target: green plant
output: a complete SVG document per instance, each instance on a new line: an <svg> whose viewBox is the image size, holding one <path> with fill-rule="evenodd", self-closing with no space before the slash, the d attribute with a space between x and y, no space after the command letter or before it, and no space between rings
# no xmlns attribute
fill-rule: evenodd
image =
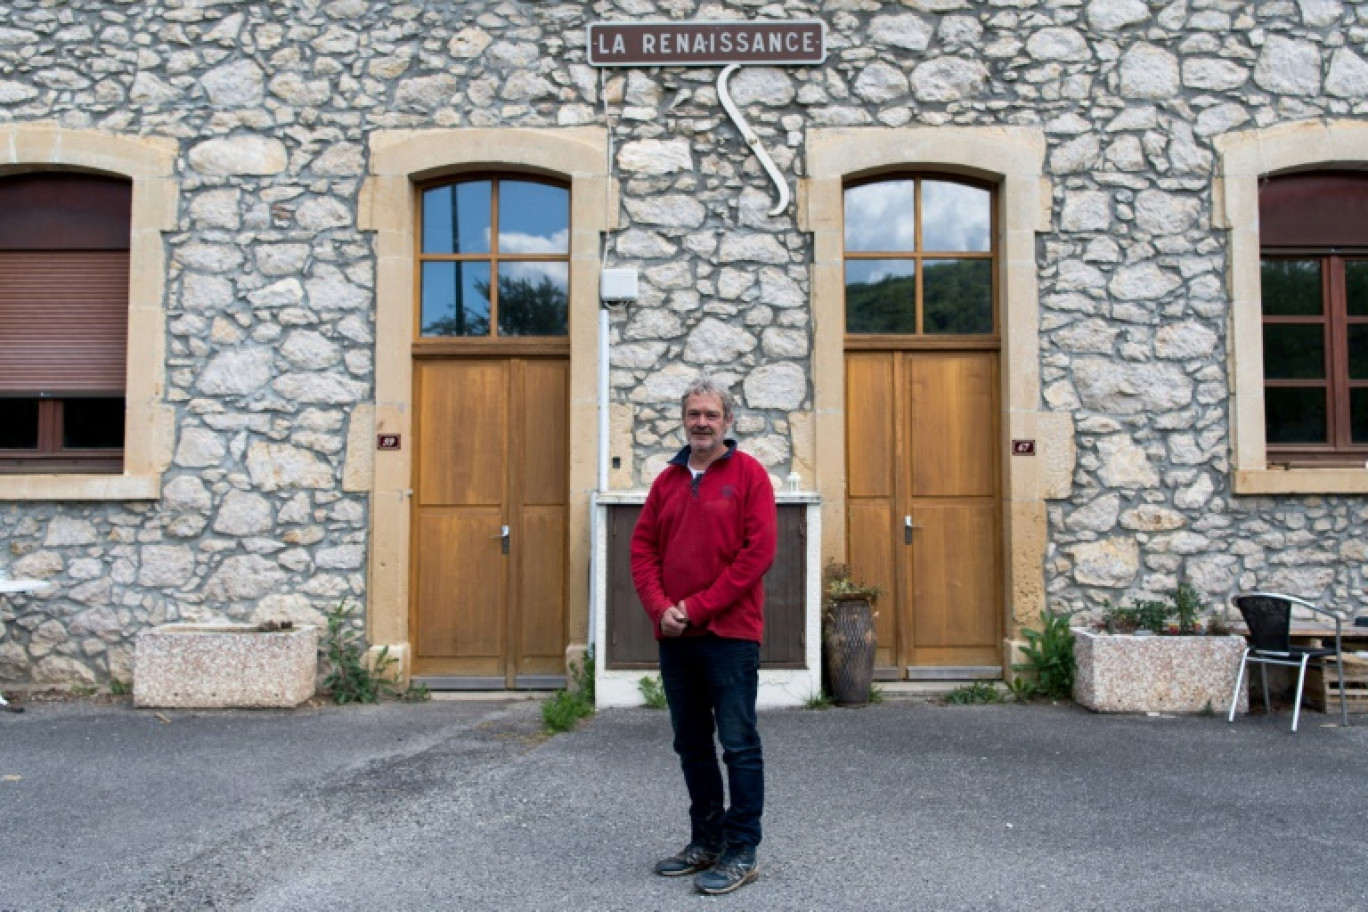
<svg viewBox="0 0 1368 912"><path fill-rule="evenodd" d="M410 703L425 702L431 700L431 693L429 688L424 684L414 682L410 682L409 686L401 693L398 696L401 701Z"/></svg>
<svg viewBox="0 0 1368 912"><path fill-rule="evenodd" d="M1047 608L1042 615L1042 629L1023 628L1022 633L1027 642L1022 648L1022 653L1026 656L1033 679L1031 683L1032 696L1042 696L1052 699L1071 698L1076 668L1073 650L1074 642L1070 627L1071 612L1057 613Z"/></svg>
<svg viewBox="0 0 1368 912"><path fill-rule="evenodd" d="M126 682L117 678L111 678L110 685L110 691L112 695L121 696L131 694L132 686L130 682Z"/></svg>
<svg viewBox="0 0 1368 912"><path fill-rule="evenodd" d="M1172 607L1159 600L1137 600L1128 608L1113 605L1107 608L1103 615L1103 625L1108 632L1122 634L1133 633L1138 630L1147 630L1159 635L1167 631L1167 618L1173 613Z"/></svg>
<svg viewBox="0 0 1368 912"><path fill-rule="evenodd" d="M638 686L643 698L645 708L658 710L667 708L667 702L660 676L648 676L641 679Z"/></svg>
<svg viewBox="0 0 1368 912"><path fill-rule="evenodd" d="M885 698L885 694L884 689L877 684L871 684L869 699L870 704L880 704L884 702Z"/></svg>
<svg viewBox="0 0 1368 912"><path fill-rule="evenodd" d="M595 709L594 648L591 644L580 663L572 660L569 664L571 686L557 691L542 706L543 723L548 732L553 734L569 731L582 719L592 715Z"/></svg>
<svg viewBox="0 0 1368 912"><path fill-rule="evenodd" d="M383 647L370 664L366 662L366 646L362 633L353 626L354 612L344 600L326 614L327 627L324 636L324 652L331 671L324 678L323 686L335 703L376 703L382 695L400 696L399 688L386 676L398 660L389 654L388 646Z"/></svg>
<svg viewBox="0 0 1368 912"><path fill-rule="evenodd" d="M1035 696L1035 683L1018 675L1013 677L1007 685L1015 701L1019 703L1026 702Z"/></svg>
<svg viewBox="0 0 1368 912"><path fill-rule="evenodd" d="M821 689L808 696L804 703L805 708L811 710L823 710L831 708L833 703L830 695Z"/></svg>
<svg viewBox="0 0 1368 912"><path fill-rule="evenodd" d="M823 589L827 601L834 601L860 599L867 599L872 603L876 601L880 593L879 586L866 584L853 578L850 565L830 560L823 570Z"/></svg>
<svg viewBox="0 0 1368 912"><path fill-rule="evenodd" d="M956 688L945 697L947 703L953 705L964 705L998 703L1001 698L997 688L984 680Z"/></svg>
<svg viewBox="0 0 1368 912"><path fill-rule="evenodd" d="M1173 595L1174 612L1177 616L1180 634L1190 635L1196 632L1196 620L1198 615L1202 610L1201 602L1196 591L1190 584L1184 582L1179 584Z"/></svg>

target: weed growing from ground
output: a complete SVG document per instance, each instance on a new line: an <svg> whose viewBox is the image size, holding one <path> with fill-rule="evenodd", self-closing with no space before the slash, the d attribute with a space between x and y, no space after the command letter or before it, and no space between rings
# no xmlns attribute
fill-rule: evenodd
<svg viewBox="0 0 1368 912"><path fill-rule="evenodd" d="M119 696L127 695L131 693L132 687L131 683L123 681L117 678L112 678L110 682L110 691L112 695Z"/></svg>
<svg viewBox="0 0 1368 912"><path fill-rule="evenodd" d="M549 733L554 734L569 731L582 719L593 715L595 707L594 649L591 645L581 662L570 661L571 686L558 691L541 706L544 726Z"/></svg>
<svg viewBox="0 0 1368 912"><path fill-rule="evenodd" d="M1023 628L1022 634L1028 642L1021 650L1028 660L1028 669L1034 673L1030 679L1015 678L1011 686L1018 699L1040 696L1050 699L1071 699L1076 668L1073 650L1074 641L1070 626L1071 613L1059 613L1046 609L1042 616L1042 630Z"/></svg>
<svg viewBox="0 0 1368 912"><path fill-rule="evenodd" d="M658 710L667 708L667 702L660 676L648 676L641 679L638 685L646 708Z"/></svg>
<svg viewBox="0 0 1368 912"><path fill-rule="evenodd" d="M326 614L327 626L324 636L324 650L330 669L322 684L335 703L377 703L381 697L392 697L408 702L424 702L432 695L424 684L412 684L406 689L401 689L390 676L398 660L390 654L388 646L383 647L370 664L366 660L367 648L362 634L353 626L354 612L344 600Z"/></svg>
<svg viewBox="0 0 1368 912"><path fill-rule="evenodd" d="M819 690L808 696L804 703L805 708L811 710L823 710L831 708L833 703L830 695L824 691Z"/></svg>
<svg viewBox="0 0 1368 912"><path fill-rule="evenodd" d="M946 696L946 703L953 705L965 705L997 703L1001 701L1001 695L996 687L985 681L981 681L956 688Z"/></svg>

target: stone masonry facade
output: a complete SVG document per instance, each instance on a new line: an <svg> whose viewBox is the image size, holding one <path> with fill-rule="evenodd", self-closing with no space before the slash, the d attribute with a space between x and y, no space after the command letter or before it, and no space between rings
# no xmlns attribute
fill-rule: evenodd
<svg viewBox="0 0 1368 912"><path fill-rule="evenodd" d="M1348 607L1368 588L1368 500L1350 495L1243 496L1232 492L1227 239L1213 211L1219 135L1299 121L1368 119L1368 3L1327 0L622 0L452 0L443 3L10 0L0 30L0 125L41 124L176 142L177 229L167 233L165 402L175 413L172 455L155 502L0 501L0 572L57 582L52 591L0 602L0 684L103 687L130 680L135 632L153 624L193 620L312 619L340 601L366 605L370 503L364 484L348 478L348 442L375 405L375 239L357 220L371 135L382 130L476 127L597 127L609 130L620 202L604 259L642 270L642 299L609 318L613 451L628 455L611 486L644 488L678 444L677 393L702 368L731 384L741 405L736 432L780 480L813 449L812 240L793 207L772 217L773 188L718 102L715 68L596 70L586 63L585 25L602 19L821 18L829 30L825 65L742 69L731 81L733 96L792 185L803 178L805 138L812 127L1031 127L1045 136L1049 221L1037 240L1042 410L1072 414L1077 456L1070 493L1050 502L1042 577L1051 607L1094 610L1114 600L1160 593L1186 579L1214 602L1243 587L1282 589Z"/></svg>

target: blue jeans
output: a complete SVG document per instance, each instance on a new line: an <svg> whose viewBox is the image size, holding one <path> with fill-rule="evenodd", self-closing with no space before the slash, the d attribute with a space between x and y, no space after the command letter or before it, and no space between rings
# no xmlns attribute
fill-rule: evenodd
<svg viewBox="0 0 1368 912"><path fill-rule="evenodd" d="M706 635L701 637L665 638L659 644L661 674L674 732L674 749L679 757L690 799L691 842L713 848L729 845L758 846L762 838L761 826L764 798L763 757L756 712L760 645L751 641ZM724 803L723 782L714 743L714 733L722 747L722 760L726 767L730 807Z"/></svg>

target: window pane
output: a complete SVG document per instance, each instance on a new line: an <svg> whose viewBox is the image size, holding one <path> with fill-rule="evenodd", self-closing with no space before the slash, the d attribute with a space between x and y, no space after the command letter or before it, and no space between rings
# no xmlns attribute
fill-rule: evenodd
<svg viewBox="0 0 1368 912"><path fill-rule="evenodd" d="M1346 303L1347 313L1352 316L1368 316L1368 260L1347 260L1345 264L1346 288Z"/></svg>
<svg viewBox="0 0 1368 912"><path fill-rule="evenodd" d="M1273 324L1265 323L1263 329L1264 373L1265 379L1324 379L1324 327L1320 324L1303 325L1297 324Z"/></svg>
<svg viewBox="0 0 1368 912"><path fill-rule="evenodd" d="M1350 324L1347 328L1349 376L1351 380L1368 380L1368 324Z"/></svg>
<svg viewBox="0 0 1368 912"><path fill-rule="evenodd" d="M846 262L846 332L851 333L916 333L915 260L859 260Z"/></svg>
<svg viewBox="0 0 1368 912"><path fill-rule="evenodd" d="M62 402L62 449L121 449L124 443L125 401L121 398L91 398L87 399L67 399Z"/></svg>
<svg viewBox="0 0 1368 912"><path fill-rule="evenodd" d="M430 189L423 193L423 229L422 252L430 254L485 253L490 252L492 184L487 181L469 181Z"/></svg>
<svg viewBox="0 0 1368 912"><path fill-rule="evenodd" d="M521 263L502 261L499 267L500 271L498 289L498 334L505 336L563 336L567 335L568 295L568 263Z"/></svg>
<svg viewBox="0 0 1368 912"><path fill-rule="evenodd" d="M1267 440L1269 444L1323 444L1327 443L1326 394L1323 388L1300 389L1270 388L1265 390L1265 411Z"/></svg>
<svg viewBox="0 0 1368 912"><path fill-rule="evenodd" d="M993 329L991 264L989 260L928 260L924 262L923 283L924 307L923 324L925 334L991 334Z"/></svg>
<svg viewBox="0 0 1368 912"><path fill-rule="evenodd" d="M568 253L569 192L562 188L524 181L504 180L499 184L499 251L501 255Z"/></svg>
<svg viewBox="0 0 1368 912"><path fill-rule="evenodd" d="M1350 390L1351 430L1351 441L1356 444L1368 444L1368 388L1358 388Z"/></svg>
<svg viewBox="0 0 1368 912"><path fill-rule="evenodd" d="M490 287L490 264L486 262L428 262L422 264L421 314L421 336L488 336L490 305L488 295Z"/></svg>
<svg viewBox="0 0 1368 912"><path fill-rule="evenodd" d="M914 182L910 180L896 180L864 185L847 189L844 194L845 246L846 251L885 252L910 252L914 250L915 236L915 213Z"/></svg>
<svg viewBox="0 0 1368 912"><path fill-rule="evenodd" d="M38 430L39 401L35 399L0 398L0 449L38 449Z"/></svg>
<svg viewBox="0 0 1368 912"><path fill-rule="evenodd" d="M990 250L991 193L987 190L949 182L924 180L922 184L922 250L934 252L986 252Z"/></svg>
<svg viewBox="0 0 1368 912"><path fill-rule="evenodd" d="M1321 264L1319 260L1265 260L1261 262L1262 309L1265 316L1316 315L1322 314L1322 301Z"/></svg>

